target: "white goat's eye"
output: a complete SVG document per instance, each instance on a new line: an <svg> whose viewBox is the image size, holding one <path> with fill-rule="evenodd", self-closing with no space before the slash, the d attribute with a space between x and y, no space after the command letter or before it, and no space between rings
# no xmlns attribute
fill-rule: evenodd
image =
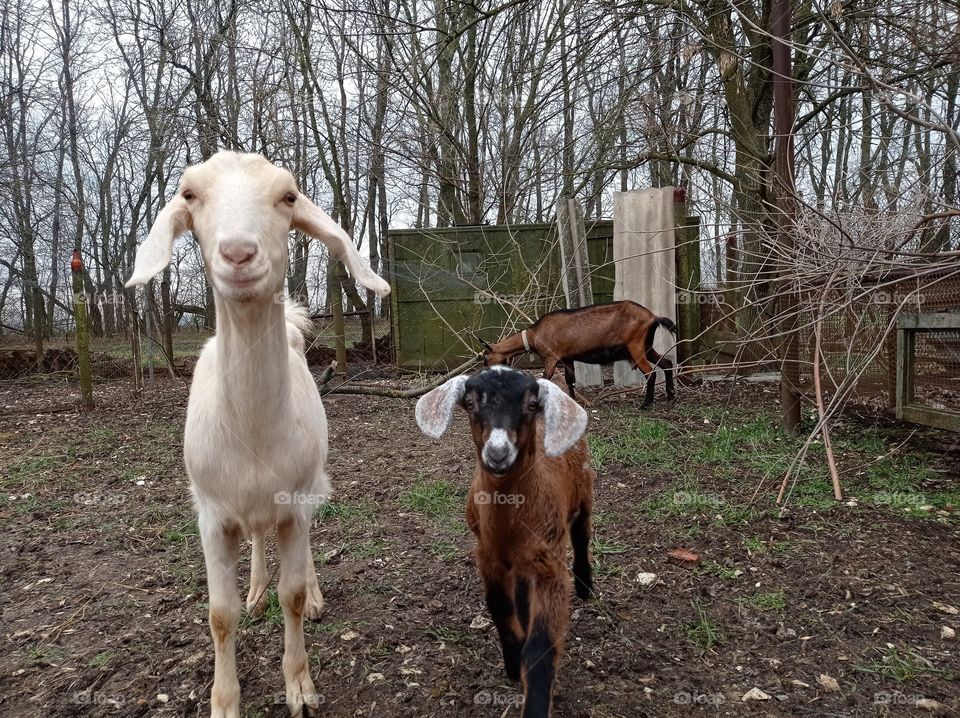
<svg viewBox="0 0 960 718"><path fill-rule="evenodd" d="M182 191L181 195L185 200L190 201L195 199L195 195L190 189L186 189Z"/></svg>
<svg viewBox="0 0 960 718"><path fill-rule="evenodd" d="M296 202L297 196L294 192L289 192L284 196L284 200L287 204L292 205Z"/></svg>

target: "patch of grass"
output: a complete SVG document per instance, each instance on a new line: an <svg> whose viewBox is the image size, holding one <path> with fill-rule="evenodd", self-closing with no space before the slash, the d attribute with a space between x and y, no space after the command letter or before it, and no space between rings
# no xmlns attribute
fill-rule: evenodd
<svg viewBox="0 0 960 718"><path fill-rule="evenodd" d="M379 507L373 500L364 498L355 501L333 501L323 504L316 510L315 515L319 521L333 520L354 521L364 522L374 518Z"/></svg>
<svg viewBox="0 0 960 718"><path fill-rule="evenodd" d="M453 483L442 480L427 481L422 479L417 481L415 485L402 494L399 499L400 505L409 510L435 517L452 516L460 512L464 499L464 492L459 490Z"/></svg>
<svg viewBox="0 0 960 718"><path fill-rule="evenodd" d="M103 652L98 654L90 661L90 666L100 668L107 666L113 659L115 655L110 652Z"/></svg>
<svg viewBox="0 0 960 718"><path fill-rule="evenodd" d="M723 499L718 495L705 493L687 484L681 485L674 489L661 492L641 504L640 510L647 516L654 519L662 519L672 516L707 514L715 512L723 506Z"/></svg>
<svg viewBox="0 0 960 718"><path fill-rule="evenodd" d="M444 561L449 561L457 559L464 555L464 551L456 542L444 537L437 537L425 545L427 552L436 557Z"/></svg>
<svg viewBox="0 0 960 718"><path fill-rule="evenodd" d="M310 622L304 625L309 625L311 632L330 634L338 634L344 631L348 628L349 624L343 621L333 621L329 622L320 623Z"/></svg>
<svg viewBox="0 0 960 718"><path fill-rule="evenodd" d="M632 420L623 430L613 437L599 434L588 434L588 440L593 466L600 471L608 464L617 463L637 466L658 464L668 460L672 461L672 454L668 449L668 441L669 425L664 422L640 417Z"/></svg>
<svg viewBox="0 0 960 718"><path fill-rule="evenodd" d="M906 492L917 491L924 481L932 479L935 475L933 471L922 459L915 456L902 456L895 459L888 457L869 466L866 473L867 481L872 488L887 492Z"/></svg>
<svg viewBox="0 0 960 718"><path fill-rule="evenodd" d="M164 533L164 539L169 542L174 543L189 543L193 540L199 540L199 529L196 518L191 518L175 529L170 530Z"/></svg>
<svg viewBox="0 0 960 718"><path fill-rule="evenodd" d="M879 651L879 660L865 664L852 666L858 671L875 674L899 682L909 681L925 675L938 676L950 679L950 674L946 671L935 668L931 661L914 650L909 648L902 652L893 646L889 645Z"/></svg>
<svg viewBox="0 0 960 718"><path fill-rule="evenodd" d="M701 563L696 569L697 573L726 580L734 580L744 573L736 567L731 567L725 566L715 561L708 560Z"/></svg>
<svg viewBox="0 0 960 718"><path fill-rule="evenodd" d="M774 612L783 612L786 608L786 598L783 589L772 592L761 592L748 596L737 599L738 603L749 606L761 611Z"/></svg>
<svg viewBox="0 0 960 718"><path fill-rule="evenodd" d="M39 644L26 650L26 658L31 665L37 666L49 664L53 661L65 658L68 654L68 650L63 647L50 644Z"/></svg>
<svg viewBox="0 0 960 718"><path fill-rule="evenodd" d="M787 504L823 510L829 510L840 505L833 497L833 489L831 481L825 477L812 478L801 476L790 495Z"/></svg>
<svg viewBox="0 0 960 718"><path fill-rule="evenodd" d="M61 457L57 455L30 454L19 458L10 463L5 469L3 483L4 488L15 484L20 485L25 481L36 477L36 475L50 470L56 466Z"/></svg>
<svg viewBox="0 0 960 718"><path fill-rule="evenodd" d="M268 588L266 596L267 600L267 605L262 615L258 617L253 617L246 613L243 614L240 623L240 628L248 628L260 620L263 620L272 625L277 626L283 625L283 612L279 600L276 588Z"/></svg>
<svg viewBox="0 0 960 718"><path fill-rule="evenodd" d="M763 540L758 537L752 536L748 536L743 539L744 546L751 553L757 554L766 552L767 548L767 544Z"/></svg>
<svg viewBox="0 0 960 718"><path fill-rule="evenodd" d="M436 640L441 641L447 644L456 645L466 645L471 641L471 636L468 632L448 627L442 626L437 628L428 630L427 634Z"/></svg>
<svg viewBox="0 0 960 718"><path fill-rule="evenodd" d="M681 625L681 633L688 641L704 651L708 651L715 647L723 644L726 640L725 635L715 623L711 620L700 602L695 600L692 604L695 615L695 621Z"/></svg>
<svg viewBox="0 0 960 718"><path fill-rule="evenodd" d="M382 555L388 551L389 546L386 542L374 539L369 539L348 546L349 553L358 558L371 558Z"/></svg>

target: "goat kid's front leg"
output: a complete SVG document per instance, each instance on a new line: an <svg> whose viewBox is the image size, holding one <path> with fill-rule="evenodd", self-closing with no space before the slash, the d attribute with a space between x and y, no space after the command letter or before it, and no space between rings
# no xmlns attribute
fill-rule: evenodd
<svg viewBox="0 0 960 718"><path fill-rule="evenodd" d="M585 502L581 505L570 526L570 536L574 555L573 572L573 577L577 596L582 599L590 598L593 590L592 577L592 568L590 558L590 542L592 533L591 516L591 506Z"/></svg>
<svg viewBox="0 0 960 718"><path fill-rule="evenodd" d="M239 557L240 532L236 527L226 528L218 522L207 517L201 512L198 521L206 567L209 603L209 623L215 651L214 678L211 694L211 718L240 718L240 689L236 667L236 634L241 608L237 587L237 565Z"/></svg>
<svg viewBox="0 0 960 718"><path fill-rule="evenodd" d="M529 628L522 651L522 673L524 688L524 702L521 718L549 718L551 713L553 684L566 632L569 610L569 583L562 578L566 574L565 567L558 566L558 573L537 580L536 585L531 588L531 612Z"/></svg>
<svg viewBox="0 0 960 718"><path fill-rule="evenodd" d="M282 663L285 681L286 701L292 717L298 718L310 715L308 709L319 709L320 701L312 680L305 645L303 623L310 583L310 571L307 560L308 551L303 548L308 539L309 521L302 517L294 517L277 526L277 533L281 567L278 594L284 617L284 653Z"/></svg>
<svg viewBox="0 0 960 718"><path fill-rule="evenodd" d="M515 681L521 679L521 653L524 642L524 629L518 618L516 609L507 575L483 575L486 591L486 604L498 632L501 644L506 676Z"/></svg>

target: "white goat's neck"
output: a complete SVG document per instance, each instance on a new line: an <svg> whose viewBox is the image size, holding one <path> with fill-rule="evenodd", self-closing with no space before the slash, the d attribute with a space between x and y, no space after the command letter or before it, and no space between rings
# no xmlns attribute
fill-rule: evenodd
<svg viewBox="0 0 960 718"><path fill-rule="evenodd" d="M220 400L240 422L239 428L275 427L281 425L289 397L290 376L288 354L289 350L284 305L278 301L255 302L232 302L216 297L218 375Z"/></svg>

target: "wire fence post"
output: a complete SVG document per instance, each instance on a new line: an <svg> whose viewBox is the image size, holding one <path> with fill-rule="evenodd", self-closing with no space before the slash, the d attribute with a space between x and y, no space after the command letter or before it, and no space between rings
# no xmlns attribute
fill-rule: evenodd
<svg viewBox="0 0 960 718"><path fill-rule="evenodd" d="M72 286L74 297L74 314L76 329L76 336L81 397L83 407L88 410L94 407L92 384L92 375L89 344L90 338L86 298L83 285L83 263L79 250L75 249L71 259Z"/></svg>

